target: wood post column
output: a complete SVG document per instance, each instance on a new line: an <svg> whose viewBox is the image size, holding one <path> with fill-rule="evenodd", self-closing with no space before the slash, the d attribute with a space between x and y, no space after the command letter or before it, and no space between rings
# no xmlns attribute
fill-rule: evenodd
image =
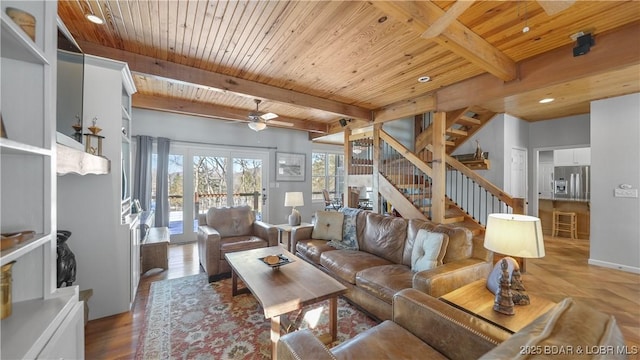
<svg viewBox="0 0 640 360"><path fill-rule="evenodd" d="M431 220L438 223L443 223L445 219L446 169L445 133L446 123L446 112L436 112L433 118L433 122L431 126L433 129L433 138L432 142L433 146L432 175L432 197Z"/></svg>

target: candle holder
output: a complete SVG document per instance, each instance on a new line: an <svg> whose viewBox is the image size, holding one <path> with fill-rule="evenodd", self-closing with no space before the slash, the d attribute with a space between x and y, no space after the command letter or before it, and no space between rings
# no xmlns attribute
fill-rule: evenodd
<svg viewBox="0 0 640 360"><path fill-rule="evenodd" d="M102 156L102 141L104 138L104 136L97 135L90 133L85 133L85 151L93 155ZM94 141L96 143L94 146Z"/></svg>

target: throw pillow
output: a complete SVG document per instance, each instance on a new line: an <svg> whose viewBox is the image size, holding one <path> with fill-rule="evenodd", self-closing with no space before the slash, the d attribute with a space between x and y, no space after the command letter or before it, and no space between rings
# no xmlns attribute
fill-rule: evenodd
<svg viewBox="0 0 640 360"><path fill-rule="evenodd" d="M411 261L412 271L417 272L432 269L444 263L442 262L446 252L447 246L449 240L447 234L431 232L424 229L420 229L417 234L412 251Z"/></svg>
<svg viewBox="0 0 640 360"><path fill-rule="evenodd" d="M316 214L314 227L312 231L312 238L333 241L342 241L342 235L344 215L340 212L324 211L318 211Z"/></svg>
<svg viewBox="0 0 640 360"><path fill-rule="evenodd" d="M356 220L359 213L364 210L360 209L347 208L343 208L339 211L344 214L343 224L342 239L341 241L331 241L327 244L337 249L359 250L359 246L357 241L356 226Z"/></svg>

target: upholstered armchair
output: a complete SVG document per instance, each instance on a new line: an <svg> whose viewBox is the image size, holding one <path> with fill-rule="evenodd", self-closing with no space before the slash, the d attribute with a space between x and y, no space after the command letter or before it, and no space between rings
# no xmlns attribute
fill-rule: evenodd
<svg viewBox="0 0 640 360"><path fill-rule="evenodd" d="M231 269L225 258L226 253L278 245L278 233L277 228L256 219L254 211L248 206L219 208L211 208L204 214L198 214L198 244L199 260L201 265L209 277L209 281L216 281L229 275Z"/></svg>

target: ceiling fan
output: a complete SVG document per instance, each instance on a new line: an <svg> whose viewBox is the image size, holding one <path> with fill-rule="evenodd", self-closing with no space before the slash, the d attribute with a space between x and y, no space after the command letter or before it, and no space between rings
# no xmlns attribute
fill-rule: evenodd
<svg viewBox="0 0 640 360"><path fill-rule="evenodd" d="M267 122L280 125L287 126L293 126L294 124L287 122L272 120L278 117L278 115L274 113L263 113L259 111L259 105L261 102L260 98L253 101L256 103L256 111L251 111L248 115L249 122L248 124L249 128L257 132L263 130L267 127Z"/></svg>

